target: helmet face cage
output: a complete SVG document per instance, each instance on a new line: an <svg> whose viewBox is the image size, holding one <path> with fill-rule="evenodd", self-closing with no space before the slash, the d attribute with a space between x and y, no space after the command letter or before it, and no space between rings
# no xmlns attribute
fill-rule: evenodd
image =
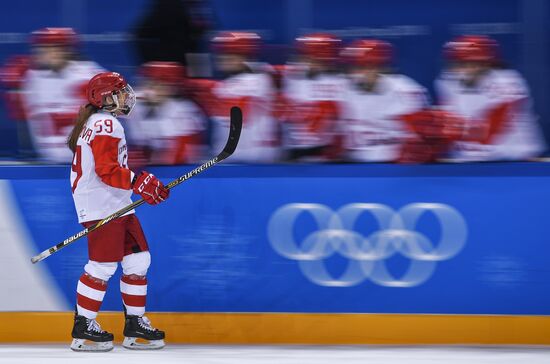
<svg viewBox="0 0 550 364"><path fill-rule="evenodd" d="M113 103L109 105L106 105L102 108L106 110L113 113L119 111L125 115L129 115L135 105L136 101L136 97L135 93L130 85L126 83L126 86L119 90L115 91L109 95L113 98ZM125 93L125 97L121 105L120 95Z"/></svg>

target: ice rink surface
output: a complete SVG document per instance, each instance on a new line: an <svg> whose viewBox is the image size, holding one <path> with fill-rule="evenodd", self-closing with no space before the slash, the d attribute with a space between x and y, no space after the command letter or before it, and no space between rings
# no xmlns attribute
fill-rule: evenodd
<svg viewBox="0 0 550 364"><path fill-rule="evenodd" d="M171 345L159 351L129 351L117 345L112 352L102 353L74 353L67 346L57 345L0 345L0 363L20 364L25 363L54 364L68 363L81 364L107 364L111 363L152 364L174 363L183 364L220 364L224 363L235 364L322 364L326 363L365 364L419 364L423 363L468 364L494 363L505 364L550 364L550 347L405 347L371 346L195 346Z"/></svg>

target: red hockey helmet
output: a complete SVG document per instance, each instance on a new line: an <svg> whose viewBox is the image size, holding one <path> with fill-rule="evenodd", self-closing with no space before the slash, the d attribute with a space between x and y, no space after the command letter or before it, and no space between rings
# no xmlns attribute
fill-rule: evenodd
<svg viewBox="0 0 550 364"><path fill-rule="evenodd" d="M325 33L315 33L296 38L296 40L298 51L303 55L308 58L320 61L333 61L337 59L341 43L341 40L333 35Z"/></svg>
<svg viewBox="0 0 550 364"><path fill-rule="evenodd" d="M345 61L357 66L383 66L391 63L393 56L393 48L391 44L383 40L371 39L355 40L342 51L342 56Z"/></svg>
<svg viewBox="0 0 550 364"><path fill-rule="evenodd" d="M158 61L156 62L150 62L146 63L141 66L140 72L144 77L162 82L176 84L180 83L185 77L185 68L177 62L162 62Z"/></svg>
<svg viewBox="0 0 550 364"><path fill-rule="evenodd" d="M130 113L135 104L136 97L132 88L120 74L115 72L105 72L95 75L89 82L87 88L87 97L89 102L93 105L99 108L103 108L108 111L114 112L119 110L126 115ZM122 105L120 104L119 95L121 92L127 94ZM113 103L106 104L106 96L111 96L113 100Z"/></svg>
<svg viewBox="0 0 550 364"><path fill-rule="evenodd" d="M463 35L465 36L460 36L445 44L444 49L445 57L449 60L455 62L485 62L492 63L498 61L498 43L493 39L487 36L479 35Z"/></svg>
<svg viewBox="0 0 550 364"><path fill-rule="evenodd" d="M226 54L236 54L248 57L257 55L259 52L261 42L261 38L258 34L251 32L221 32L211 40L214 51Z"/></svg>
<svg viewBox="0 0 550 364"><path fill-rule="evenodd" d="M43 46L52 46L56 45L69 46L75 46L78 42L78 38L76 32L71 28L44 28L33 32L31 37L31 41L34 45Z"/></svg>

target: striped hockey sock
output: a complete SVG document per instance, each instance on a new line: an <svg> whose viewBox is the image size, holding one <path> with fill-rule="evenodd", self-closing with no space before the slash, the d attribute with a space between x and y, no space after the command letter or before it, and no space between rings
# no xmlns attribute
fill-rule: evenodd
<svg viewBox="0 0 550 364"><path fill-rule="evenodd" d="M77 287L77 314L90 319L95 319L100 308L107 288L107 282L93 277L86 273L84 273L80 278Z"/></svg>
<svg viewBox="0 0 550 364"><path fill-rule="evenodd" d="M120 286L123 301L128 315L144 316L145 309L147 290L147 280L145 276L131 275L123 275L121 279Z"/></svg>

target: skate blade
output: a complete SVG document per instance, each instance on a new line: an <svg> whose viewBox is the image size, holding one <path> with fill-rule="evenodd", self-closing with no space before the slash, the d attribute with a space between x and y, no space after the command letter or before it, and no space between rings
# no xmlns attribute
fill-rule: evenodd
<svg viewBox="0 0 550 364"><path fill-rule="evenodd" d="M114 347L112 341L104 342L94 342L84 339L73 339L70 346L71 350L79 352L107 352L113 350Z"/></svg>
<svg viewBox="0 0 550 364"><path fill-rule="evenodd" d="M129 337L125 337L122 344L125 348L133 350L155 350L162 349L165 345L164 340L152 340L145 342L137 342L138 338Z"/></svg>

